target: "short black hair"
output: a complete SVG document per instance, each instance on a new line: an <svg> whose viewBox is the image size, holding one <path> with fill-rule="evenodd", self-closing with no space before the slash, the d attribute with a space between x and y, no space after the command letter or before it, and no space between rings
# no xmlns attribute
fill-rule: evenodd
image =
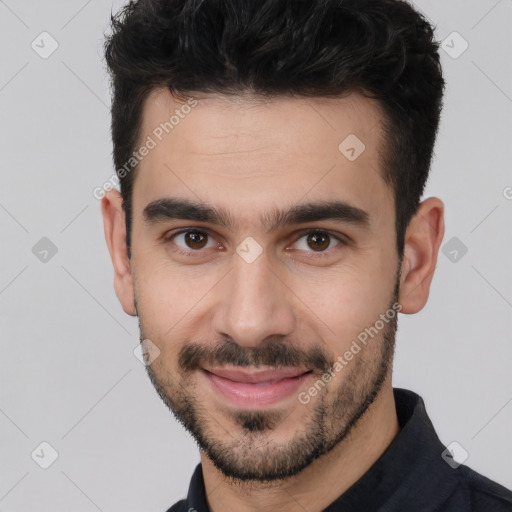
<svg viewBox="0 0 512 512"><path fill-rule="evenodd" d="M383 177L393 189L396 215L396 246L400 258L403 253L405 231L419 204L429 172L440 116L445 85L439 58L439 44L434 38L434 27L406 1L398 0L131 0L116 15L111 14L111 33L105 39L105 57L111 79L113 159L119 178L126 219L128 256L131 244L132 195L137 166L131 172L119 174L119 170L128 162L139 140L144 101L153 90L165 87L178 99L194 92L215 93L231 96L249 93L257 97L299 96L304 97L336 97L356 92L377 100L384 115L382 122L385 144L381 151Z"/></svg>

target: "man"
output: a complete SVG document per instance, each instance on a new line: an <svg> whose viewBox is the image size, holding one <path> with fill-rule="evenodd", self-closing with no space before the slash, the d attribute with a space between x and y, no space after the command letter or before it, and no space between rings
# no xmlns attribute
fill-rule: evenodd
<svg viewBox="0 0 512 512"><path fill-rule="evenodd" d="M422 399L411 391L392 388L392 362L398 313L413 314L425 307L444 230L442 201L434 197L420 201L428 174L439 121L444 84L432 28L407 2L394 0L141 0L130 2L112 21L113 32L106 41L106 57L113 82L112 130L115 164L122 191L110 190L102 200L106 239L115 269L115 290L126 314L138 316L148 374L162 400L198 442L201 458L186 497L168 511L328 510L333 511L512 511L512 492L450 459L429 421Z"/></svg>

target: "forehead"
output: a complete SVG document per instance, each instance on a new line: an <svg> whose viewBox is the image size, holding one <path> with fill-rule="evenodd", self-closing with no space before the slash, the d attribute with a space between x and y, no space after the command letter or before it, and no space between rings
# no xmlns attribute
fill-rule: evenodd
<svg viewBox="0 0 512 512"><path fill-rule="evenodd" d="M355 93L336 98L279 96L264 98L247 93L229 96L218 94L193 93L185 99L179 100L174 98L167 89L156 89L144 101L141 135L154 134L160 138L160 127L164 132L163 137L172 133L180 137L180 143L186 143L189 150L200 152L221 153L236 143L250 145L250 139L256 138L270 148L283 149L283 143L287 143L296 150L312 153L330 143L336 150L340 139L350 129L362 139L377 138L380 134L380 122L383 116L378 102ZM197 106L190 107L191 102Z"/></svg>
<svg viewBox="0 0 512 512"><path fill-rule="evenodd" d="M138 146L152 146L139 164L134 188L133 211L140 214L148 203L164 197L182 197L221 207L250 219L252 212L259 217L271 206L296 204L302 200L345 200L373 213L392 204L392 192L382 178L380 159L382 114L376 102L356 94L340 98L313 98L275 97L271 99L259 99L251 95L229 97L218 95L191 94L189 100L177 100L166 90L152 91L145 102Z"/></svg>

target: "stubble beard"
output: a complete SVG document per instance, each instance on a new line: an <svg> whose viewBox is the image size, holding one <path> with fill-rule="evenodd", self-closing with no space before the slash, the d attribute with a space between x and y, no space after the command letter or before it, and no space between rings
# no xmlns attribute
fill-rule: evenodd
<svg viewBox="0 0 512 512"><path fill-rule="evenodd" d="M252 410L218 408L223 413L220 421L215 418L216 411L211 410L212 402L206 403L195 392L194 372L177 371L178 379L174 378L158 359L151 365L146 366L148 375L159 396L177 419L192 436L200 448L225 477L237 481L272 482L295 476L317 459L332 450L348 436L379 395L387 378L391 373L397 325L397 312L375 337L368 341L341 372L341 378L335 375L330 384L335 386L338 377L341 383L335 388L326 386L309 404L297 404L306 412L298 423L300 427L291 438L281 443L273 442L272 435L290 414L280 409ZM398 301L398 273L392 300L389 309ZM141 340L145 339L142 330L142 323L140 317Z"/></svg>

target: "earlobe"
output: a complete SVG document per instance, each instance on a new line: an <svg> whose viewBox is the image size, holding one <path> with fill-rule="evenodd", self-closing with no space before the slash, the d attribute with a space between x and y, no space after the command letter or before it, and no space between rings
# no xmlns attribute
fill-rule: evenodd
<svg viewBox="0 0 512 512"><path fill-rule="evenodd" d="M401 276L399 301L402 306L401 312L411 314L420 311L425 305L428 299L430 287L437 262L438 251L444 235L444 205L440 199L433 197L425 200L421 203L416 214L411 220L406 232Z"/></svg>
<svg viewBox="0 0 512 512"><path fill-rule="evenodd" d="M135 301L133 285L133 278L131 270L131 263L127 253L126 238L125 212L122 206L122 198L120 193L116 189L106 192L101 204L104 226L105 237L114 268L114 287L118 298L125 312L129 315L136 316Z"/></svg>

